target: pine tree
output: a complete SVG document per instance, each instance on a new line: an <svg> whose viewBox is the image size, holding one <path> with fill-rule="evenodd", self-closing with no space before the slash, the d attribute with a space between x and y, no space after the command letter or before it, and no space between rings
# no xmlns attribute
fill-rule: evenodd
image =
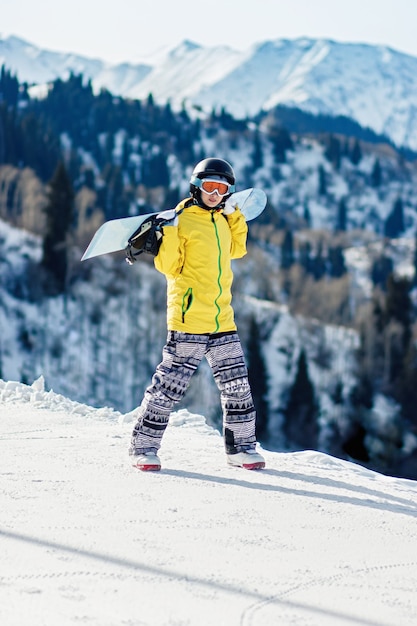
<svg viewBox="0 0 417 626"><path fill-rule="evenodd" d="M318 194L324 197L327 193L327 184L326 173L324 167L320 163L318 170Z"/></svg>
<svg viewBox="0 0 417 626"><path fill-rule="evenodd" d="M397 238L400 234L404 232L405 228L405 224L403 203L401 198L397 198L394 204L393 208L391 212L388 216L385 223L384 230L384 236L391 238Z"/></svg>
<svg viewBox="0 0 417 626"><path fill-rule="evenodd" d="M371 183L373 187L378 187L381 185L382 179L382 171L380 163L380 160L376 157L371 175Z"/></svg>
<svg viewBox="0 0 417 626"><path fill-rule="evenodd" d="M390 274L392 273L394 266L393 262L391 258L384 255L382 255L375 259L372 265L371 272L371 278L374 285L379 287L385 291L387 287L387 281Z"/></svg>
<svg viewBox="0 0 417 626"><path fill-rule="evenodd" d="M312 247L310 241L301 242L299 250L299 263L304 269L306 273L312 273L312 267L313 263L312 258Z"/></svg>
<svg viewBox="0 0 417 626"><path fill-rule="evenodd" d="M398 322L403 326L405 343L407 344L411 336L411 324L412 304L410 296L410 291L411 285L409 280L405 278L396 278L393 273L388 277L387 284L386 307L386 318L387 322L393 320Z"/></svg>
<svg viewBox="0 0 417 626"><path fill-rule="evenodd" d="M290 390L289 398L285 411L283 428L287 443L290 448L315 449L318 443L318 407L315 395L314 387L309 377L306 354L303 348L299 356L297 366L297 371L294 383Z"/></svg>
<svg viewBox="0 0 417 626"><path fill-rule="evenodd" d="M350 402L356 414L360 413L361 408L369 410L373 407L374 397L374 386L370 374L360 365L360 370L356 378L356 383L350 394Z"/></svg>
<svg viewBox="0 0 417 626"><path fill-rule="evenodd" d="M282 163L286 162L286 150L293 150L293 143L290 135L286 128L279 125L276 125L271 128L270 133L270 138L272 142L273 152L275 159L277 163Z"/></svg>
<svg viewBox="0 0 417 626"><path fill-rule="evenodd" d="M417 415L416 411L417 401L417 351L415 346L411 344L404 359L402 376L399 378L396 391L397 393L397 397L401 405L404 418L416 427L417 427Z"/></svg>
<svg viewBox="0 0 417 626"><path fill-rule="evenodd" d="M252 158L252 171L255 172L263 166L263 154L262 147L259 130L257 129L254 136L254 140Z"/></svg>
<svg viewBox="0 0 417 626"><path fill-rule="evenodd" d="M415 287L417 286L417 231L414 238L414 249L413 262L414 274L413 279L412 286Z"/></svg>
<svg viewBox="0 0 417 626"><path fill-rule="evenodd" d="M329 162L333 165L336 170L339 170L340 166L341 156L341 145L339 139L330 134L328 139L328 143L327 148L325 152L325 155Z"/></svg>
<svg viewBox="0 0 417 626"><path fill-rule="evenodd" d="M366 438L367 432L363 425L357 422L355 422L350 425L350 433L346 440L342 442L342 450L351 458L363 463L369 462L370 456L366 444Z"/></svg>
<svg viewBox="0 0 417 626"><path fill-rule="evenodd" d="M53 279L49 285L49 292L63 293L66 287L68 264L67 252L68 244L68 236L73 223L73 208L74 192L63 162L60 161L49 184L48 203L45 208L46 218L46 230L43 242L43 252L42 265Z"/></svg>
<svg viewBox="0 0 417 626"><path fill-rule="evenodd" d="M374 387L376 391L391 395L399 402L403 401L400 395L400 385L404 375L405 360L410 348L412 331L412 302L410 296L410 282L403 278L397 278L391 273L386 282L386 294L378 290L374 290L371 314L365 323L361 339L361 347L362 351L361 362L364 373Z"/></svg>
<svg viewBox="0 0 417 626"><path fill-rule="evenodd" d="M308 201L306 200L305 199L303 213L303 218L306 223L307 228L310 228L312 223L311 214Z"/></svg>
<svg viewBox="0 0 417 626"><path fill-rule="evenodd" d="M356 139L354 143L350 157L352 164L357 165L359 164L362 158L362 152L359 141Z"/></svg>
<svg viewBox="0 0 417 626"><path fill-rule="evenodd" d="M0 102L5 102L8 108L14 108L17 106L19 98L19 83L16 77L12 75L10 71L6 69L5 65L2 65L0 72Z"/></svg>
<svg viewBox="0 0 417 626"><path fill-rule="evenodd" d="M256 434L259 441L264 442L267 440L268 428L268 413L269 409L267 399L268 388L267 381L267 372L265 362L262 354L259 327L255 319L252 317L250 323L249 333L248 351L247 355L248 361L248 376L257 416L256 421Z"/></svg>
<svg viewBox="0 0 417 626"><path fill-rule="evenodd" d="M105 187L101 191L101 195L104 201L103 206L105 213L106 219L111 219L125 217L128 209L124 189L123 173L120 166L108 164L103 171L103 178L105 182Z"/></svg>
<svg viewBox="0 0 417 626"><path fill-rule="evenodd" d="M323 247L323 243L320 241L318 244L317 251L316 255L311 259L311 272L316 280L319 280L325 276L326 272L326 260L324 256Z"/></svg>
<svg viewBox="0 0 417 626"><path fill-rule="evenodd" d="M160 150L158 152L151 154L149 158L143 159L142 168L142 182L148 187L156 187L161 186L168 187L170 182L169 170L166 157Z"/></svg>
<svg viewBox="0 0 417 626"><path fill-rule="evenodd" d="M343 276L346 272L346 268L344 256L341 246L335 246L329 248L328 257L329 273L332 278L339 278Z"/></svg>
<svg viewBox="0 0 417 626"><path fill-rule="evenodd" d="M0 104L0 164L6 163L9 157L6 142L6 132L7 130L6 125L8 121L8 115L7 108L4 104Z"/></svg>
<svg viewBox="0 0 417 626"><path fill-rule="evenodd" d="M284 270L289 269L294 263L294 250L293 235L292 230L286 229L282 245L281 246L281 268Z"/></svg>
<svg viewBox="0 0 417 626"><path fill-rule="evenodd" d="M347 229L347 210L346 201L344 197L342 197L339 202L338 207L336 225L336 231L340 231L345 232Z"/></svg>

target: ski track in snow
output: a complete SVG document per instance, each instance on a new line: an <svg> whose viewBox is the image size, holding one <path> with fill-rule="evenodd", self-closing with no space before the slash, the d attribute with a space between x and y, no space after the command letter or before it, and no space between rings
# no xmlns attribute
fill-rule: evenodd
<svg viewBox="0 0 417 626"><path fill-rule="evenodd" d="M173 414L161 448L162 472L143 474L130 466L127 450L135 414L121 415L111 409L89 407L44 390L42 378L31 386L0 381L1 448L0 465L0 623L6 626L47 626L81 624L99 626L266 626L405 626L417 624L417 549L415 543L417 508L417 483L383 476L354 464L314 451L280 453L264 451L268 469L257 473L226 467L221 436L206 424L204 417L183 410Z"/></svg>

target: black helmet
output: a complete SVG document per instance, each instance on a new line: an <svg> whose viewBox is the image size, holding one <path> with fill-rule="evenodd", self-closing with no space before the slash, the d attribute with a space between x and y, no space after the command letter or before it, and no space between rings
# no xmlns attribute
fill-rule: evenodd
<svg viewBox="0 0 417 626"><path fill-rule="evenodd" d="M225 178L227 182L231 185L230 190L230 194L235 192L235 175L232 166L225 160L218 158L206 158L198 163L195 167L191 176L190 183L190 191L191 195L199 200L198 196L200 191L199 187L195 185L196 179L201 179L218 176Z"/></svg>

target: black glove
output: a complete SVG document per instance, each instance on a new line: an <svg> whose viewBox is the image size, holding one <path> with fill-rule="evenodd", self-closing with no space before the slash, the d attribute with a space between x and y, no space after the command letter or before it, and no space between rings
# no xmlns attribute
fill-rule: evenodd
<svg viewBox="0 0 417 626"><path fill-rule="evenodd" d="M155 257L158 253L162 242L163 234L162 224L167 220L156 216L151 216L143 222L134 234L129 238L128 245L126 249L127 261L131 264L137 260L136 257L143 253L150 254Z"/></svg>

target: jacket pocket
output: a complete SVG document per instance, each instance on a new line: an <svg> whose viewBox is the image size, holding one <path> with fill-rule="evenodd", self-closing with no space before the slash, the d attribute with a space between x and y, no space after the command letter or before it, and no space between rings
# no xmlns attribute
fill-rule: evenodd
<svg viewBox="0 0 417 626"><path fill-rule="evenodd" d="M185 323L185 315L190 308L192 304L193 299L193 295L192 288L188 288L188 289L185 293L182 300L182 323Z"/></svg>

